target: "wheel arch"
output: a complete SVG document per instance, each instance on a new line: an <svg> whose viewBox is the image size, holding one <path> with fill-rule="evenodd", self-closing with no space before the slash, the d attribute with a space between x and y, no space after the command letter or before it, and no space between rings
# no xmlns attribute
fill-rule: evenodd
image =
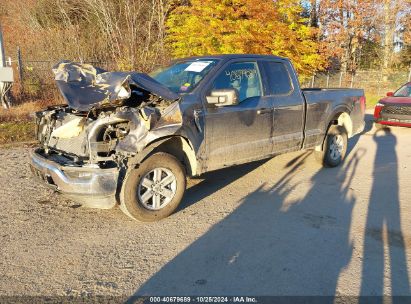
<svg viewBox="0 0 411 304"><path fill-rule="evenodd" d="M331 126L332 125L338 125L342 126L346 129L348 137L348 138L352 137L353 131L353 122L350 115L351 114L351 110L348 106L344 105L339 105L341 106L336 107L329 116L327 120L328 124L326 127L326 134Z"/></svg>
<svg viewBox="0 0 411 304"><path fill-rule="evenodd" d="M188 139L182 136L178 135L173 135L171 136L163 137L156 140L150 143L140 152L133 158L133 165L137 165L142 162L154 153L161 152L167 153L172 155L182 162L186 170L186 172L189 176L193 176L197 174L197 160L194 149L192 145Z"/></svg>
<svg viewBox="0 0 411 304"><path fill-rule="evenodd" d="M332 125L339 125L343 127L344 127L347 132L347 137L350 138L353 136L353 123L351 118L349 109L344 106L342 106L338 108L329 116L329 119L327 119L328 123L321 145L316 147L315 150L319 151L323 149L325 139L326 139L328 131Z"/></svg>

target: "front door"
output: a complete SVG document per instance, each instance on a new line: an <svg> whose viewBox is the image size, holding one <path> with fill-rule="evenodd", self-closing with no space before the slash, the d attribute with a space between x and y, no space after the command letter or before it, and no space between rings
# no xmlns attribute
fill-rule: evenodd
<svg viewBox="0 0 411 304"><path fill-rule="evenodd" d="M268 98L264 98L263 93L260 71L256 61L236 61L228 64L220 70L206 94L210 94L211 90L228 89L234 88L238 91L239 97L239 105L218 106L206 104L205 115L205 130L207 157L207 171L260 159L270 155L272 151L272 147L271 136L272 136L273 108L272 101Z"/></svg>

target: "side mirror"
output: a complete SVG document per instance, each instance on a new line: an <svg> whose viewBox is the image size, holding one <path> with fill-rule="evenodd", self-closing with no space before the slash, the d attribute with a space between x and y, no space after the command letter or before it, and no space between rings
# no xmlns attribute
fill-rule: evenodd
<svg viewBox="0 0 411 304"><path fill-rule="evenodd" d="M387 92L386 96L389 97L395 96L394 95L394 93L392 92Z"/></svg>
<svg viewBox="0 0 411 304"><path fill-rule="evenodd" d="M239 102L239 95L237 90L235 89L223 89L219 90L212 90L210 96L206 96L207 102L207 103L217 105L215 106L220 106L237 105Z"/></svg>

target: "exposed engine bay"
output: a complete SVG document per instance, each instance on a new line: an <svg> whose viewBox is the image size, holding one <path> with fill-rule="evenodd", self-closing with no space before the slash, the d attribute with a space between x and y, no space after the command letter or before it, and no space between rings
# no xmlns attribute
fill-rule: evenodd
<svg viewBox="0 0 411 304"><path fill-rule="evenodd" d="M81 64L64 61L56 65L53 70L57 84L68 105L54 106L36 113L36 135L41 145L42 152L62 165L73 166L95 165L100 167L109 166L118 166L124 158L132 156L142 149L144 145L157 136L161 137L161 132L170 133L169 129L152 133L148 132L169 125L174 129L182 124L182 117L179 105L179 96L145 74L139 73L113 72L107 72L86 64Z"/></svg>

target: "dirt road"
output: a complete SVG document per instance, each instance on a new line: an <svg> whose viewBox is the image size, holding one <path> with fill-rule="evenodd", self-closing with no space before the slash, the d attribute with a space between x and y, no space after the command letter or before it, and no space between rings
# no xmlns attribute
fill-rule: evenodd
<svg viewBox="0 0 411 304"><path fill-rule="evenodd" d="M191 181L182 206L177 213L160 222L148 224L134 222L122 214L118 208L111 210L97 210L81 208L33 181L27 165L27 148L0 149L0 295L143 295L304 295L379 295L383 294L410 295L411 240L411 129L395 128L390 133L369 128L366 133L351 140L349 154L342 168L322 169L308 151L279 156L270 160L222 170Z"/></svg>

